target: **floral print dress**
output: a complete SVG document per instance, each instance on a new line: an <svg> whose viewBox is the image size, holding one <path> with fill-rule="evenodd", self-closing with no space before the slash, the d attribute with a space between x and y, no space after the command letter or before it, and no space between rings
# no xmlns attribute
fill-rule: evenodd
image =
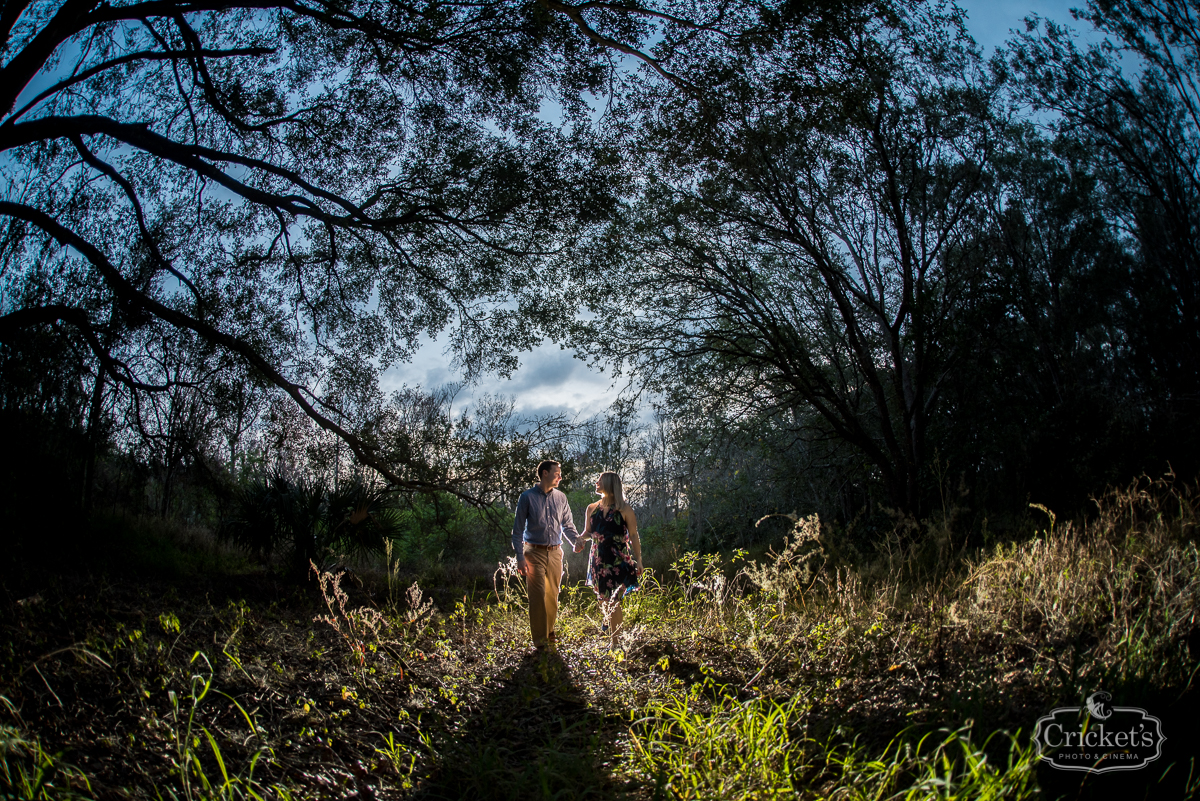
<svg viewBox="0 0 1200 801"><path fill-rule="evenodd" d="M593 512L591 520L592 544L586 583L601 597L610 597L614 591L623 586L629 593L637 588L637 564L632 555L628 528L620 512L613 509L605 509L598 505Z"/></svg>

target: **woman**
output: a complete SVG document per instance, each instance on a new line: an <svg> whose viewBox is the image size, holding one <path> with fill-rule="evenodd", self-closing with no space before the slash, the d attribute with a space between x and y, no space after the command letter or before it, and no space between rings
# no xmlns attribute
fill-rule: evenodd
<svg viewBox="0 0 1200 801"><path fill-rule="evenodd" d="M623 616L621 601L625 594L636 589L642 572L640 542L634 510L624 499L621 479L614 471L603 472L596 483L596 492L602 496L600 500L587 507L585 528L581 536L592 540L587 579L587 585L592 586L598 597L604 617L603 631L610 633L610 647L615 647Z"/></svg>

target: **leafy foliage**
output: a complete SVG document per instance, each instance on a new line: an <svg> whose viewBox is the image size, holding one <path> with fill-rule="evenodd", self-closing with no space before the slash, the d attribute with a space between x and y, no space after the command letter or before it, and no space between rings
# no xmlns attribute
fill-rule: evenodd
<svg viewBox="0 0 1200 801"><path fill-rule="evenodd" d="M301 477L293 480L278 470L267 477L250 479L236 489L232 505L221 529L221 536L262 559L278 550L288 552L293 560L311 561L320 552L323 559L332 553L358 556L383 551L385 542L399 535L401 522L398 510L387 504L386 494L378 488L372 489L359 480L351 480L329 489L320 479Z"/></svg>
<svg viewBox="0 0 1200 801"><path fill-rule="evenodd" d="M92 426L116 405L126 413L123 423L159 442L175 411L200 423L227 402L252 417L256 400L239 392L248 383L271 388L399 487L456 489L422 473L445 471L363 437L362 427L381 401L376 379L386 367L409 358L423 337L447 331L465 376L516 367L514 352L532 345L543 330L528 307L555 282L539 279L612 204L611 177L591 157L582 92L599 91L605 77L603 49L585 43L587 34L637 47L656 12L620 6L590 21L547 5L500 2L413 7L342 4L292 5L105 3L75 0L63 3L16 3L4 12L0 140L3 161L0 336L11 363L47 356L47 333L77 391L92 398ZM577 130L553 127L536 116L543 101L557 102Z"/></svg>

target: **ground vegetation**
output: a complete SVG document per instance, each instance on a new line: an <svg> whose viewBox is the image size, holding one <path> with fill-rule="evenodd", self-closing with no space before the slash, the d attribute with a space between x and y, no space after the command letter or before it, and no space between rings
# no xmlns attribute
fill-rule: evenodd
<svg viewBox="0 0 1200 801"><path fill-rule="evenodd" d="M471 585L453 577L311 568L320 580L303 586L233 561L197 563L175 575L127 581L114 574L87 577L9 576L4 580L6 636L0 673L4 712L0 783L18 798L350 798L763 798L781 794L804 798L1105 797L1118 784L1129 798L1191 797L1198 790L1193 752L1175 732L1193 718L1199 632L1194 617L1200 578L1193 495L1154 481L1103 497L1094 519L1084 526L1058 523L1050 514L1034 539L971 549L961 531L931 525L915 540L900 536L868 558L852 559L837 534L814 517L762 521L775 529L776 547L766 555L685 553L628 597L625 633L614 651L601 633L592 591L573 581L564 589L559 649L542 655L529 648L523 589L510 558ZM1098 687L1160 716L1169 733L1163 757L1146 770L1095 777L1039 767L1029 736L1034 721L1055 706L1078 704ZM187 546L193 555L218 548L210 538Z"/></svg>

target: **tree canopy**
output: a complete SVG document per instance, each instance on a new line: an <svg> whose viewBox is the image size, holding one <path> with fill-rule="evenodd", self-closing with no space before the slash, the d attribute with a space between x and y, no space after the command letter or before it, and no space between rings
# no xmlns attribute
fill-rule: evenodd
<svg viewBox="0 0 1200 801"><path fill-rule="evenodd" d="M94 384L94 406L109 392L136 406L152 395L187 387L214 396L220 374L228 390L252 381L277 388L396 487L455 487L450 467L388 462L360 430L364 410L378 406L379 373L411 355L424 336L449 330L458 364L466 374L513 369L516 351L529 347L554 320L539 314L538 301L564 253L614 203L612 182L587 141L586 126L551 124L538 117L543 103L556 103L568 123L587 121L586 92L600 92L611 77L610 45L634 49L652 28L653 10L591 3L586 8L513 2L401 4L356 3L30 2L11 1L0 14L3 173L0 338L12 353L50 329L73 354L80 379Z"/></svg>
<svg viewBox="0 0 1200 801"><path fill-rule="evenodd" d="M894 505L918 511L931 450L928 431L938 415L947 380L973 348L963 324L984 283L971 244L985 209L1002 122L992 102L996 89L965 35L961 20L921 8L860 8L833 21L823 14L794 18L763 15L755 35L739 48L680 47L694 91L676 94L658 82L645 82L629 101L639 124L622 133L648 166L645 190L618 235L619 273L599 273L592 338L597 351L626 359L657 388L719 407L718 415L735 419L768 417L808 443L836 438L861 452Z"/></svg>
<svg viewBox="0 0 1200 801"><path fill-rule="evenodd" d="M414 387L384 398L379 377L440 335L464 379L515 370L520 353L548 337L632 379L656 402L656 423L641 428L628 402L588 430L619 432L586 447L615 459L645 453L643 494L664 510L742 492L742 519L794 504L842 514L884 506L919 516L946 505L947 493L974 494L976 507L1021 505L1031 492L1068 508L1139 471L1197 473L1200 332L1196 263L1197 42L1189 3L1093 1L1077 18L1107 38L1085 47L1070 28L1037 18L1003 50L985 60L955 5L904 0L824 2L486 2L221 4L66 0L4 4L0 134L0 392L4 410L31 410L82 437L85 494L101 440L159 465L163 514L178 467L206 448L232 464L254 428L285 463L286 440L308 424L332 436L302 458L374 469L393 490L447 492L481 505L503 498L540 445L565 442L566 424L519 432L503 399L453 421L444 392Z"/></svg>

